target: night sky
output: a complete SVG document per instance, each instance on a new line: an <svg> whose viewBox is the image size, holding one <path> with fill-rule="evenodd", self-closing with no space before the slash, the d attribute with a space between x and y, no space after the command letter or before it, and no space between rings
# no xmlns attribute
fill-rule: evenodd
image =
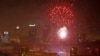
<svg viewBox="0 0 100 56"><path fill-rule="evenodd" d="M0 0L0 32L7 30L8 31L12 32L15 28L18 25L22 27L23 28L28 26L28 24L35 22L33 23L37 23L40 24L43 28L43 26L48 27L50 26L48 24L50 23L46 23L49 21L47 19L48 15L47 17L48 10L50 5L48 5L54 1L52 0L53 1L43 0L26 0L28 1L24 0ZM99 4L100 6L99 0L77 0L72 3L74 4L72 8L74 8L71 10L73 10L75 18L75 23L74 25L76 29L80 32L82 32L86 33L88 38L93 39L97 39L99 38L100 40L100 8Z"/></svg>
<svg viewBox="0 0 100 56"><path fill-rule="evenodd" d="M100 8L99 4L100 6L99 0L82 0L84 1L81 0L80 1L76 1L75 5L75 9L76 13L74 14L77 14L77 18L76 16L78 22L77 23L78 27L79 26L80 31L84 31L82 32L86 31L84 32L87 33L87 36L94 39L95 38L96 39L100 38L100 15L99 17L100 13Z"/></svg>

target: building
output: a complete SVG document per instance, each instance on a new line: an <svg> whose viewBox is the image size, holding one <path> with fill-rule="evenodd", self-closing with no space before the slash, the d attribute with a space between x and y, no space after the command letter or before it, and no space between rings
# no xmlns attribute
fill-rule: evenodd
<svg viewBox="0 0 100 56"><path fill-rule="evenodd" d="M2 44L7 43L9 43L9 32L8 31L4 31L1 36L1 42Z"/></svg>

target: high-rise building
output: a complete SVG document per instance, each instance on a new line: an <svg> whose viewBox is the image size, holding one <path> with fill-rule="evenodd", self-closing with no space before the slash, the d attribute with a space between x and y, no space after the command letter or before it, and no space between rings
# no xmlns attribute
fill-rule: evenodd
<svg viewBox="0 0 100 56"><path fill-rule="evenodd" d="M72 47L70 50L70 56L77 56L77 48L76 47Z"/></svg>
<svg viewBox="0 0 100 56"><path fill-rule="evenodd" d="M37 30L37 25L35 24L29 24L28 35L29 47L32 48L36 47L37 45L37 36L36 38L37 34L36 36Z"/></svg>
<svg viewBox="0 0 100 56"><path fill-rule="evenodd" d="M1 36L1 42L4 43L9 43L9 32L8 31L4 31L2 35Z"/></svg>
<svg viewBox="0 0 100 56"><path fill-rule="evenodd" d="M36 34L37 28L36 24L29 24L29 37L32 41L33 38L35 42L36 39Z"/></svg>

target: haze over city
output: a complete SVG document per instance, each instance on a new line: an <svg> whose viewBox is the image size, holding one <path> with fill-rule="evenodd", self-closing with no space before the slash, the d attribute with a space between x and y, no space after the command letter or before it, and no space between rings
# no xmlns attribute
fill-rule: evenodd
<svg viewBox="0 0 100 56"><path fill-rule="evenodd" d="M95 54L99 56L100 49L99 47L100 45L97 43L100 43L100 6L99 0L4 0L6 1L2 0L0 2L0 53L4 53L6 52L4 47L6 47L11 46L11 50L13 50L12 52L17 53L16 55L24 54L20 56L25 56L27 52L30 53L30 49L32 52L34 49L38 50L42 49L43 51L45 50L49 52L58 52L59 50L62 51L60 54L66 51L67 54L69 54L65 56L68 56L70 53L70 56L72 56L75 55L75 56L82 55L94 55L92 51L95 50L96 53ZM23 48L26 48L24 51L19 51L24 49ZM71 50L74 54L72 55L71 52ZM17 52L15 50L16 49L18 49ZM21 47L22 47L22 49L20 49ZM27 49L28 49L27 51L25 50ZM75 49L75 53L74 52L73 49L74 51ZM25 51L25 54L23 52ZM14 47L15 49L13 49ZM87 50L88 48L88 52ZM78 49L78 53L77 51ZM30 54L29 56L31 56ZM42 54L41 56L43 56ZM10 47L7 50L9 49ZM3 50L5 51L2 51Z"/></svg>

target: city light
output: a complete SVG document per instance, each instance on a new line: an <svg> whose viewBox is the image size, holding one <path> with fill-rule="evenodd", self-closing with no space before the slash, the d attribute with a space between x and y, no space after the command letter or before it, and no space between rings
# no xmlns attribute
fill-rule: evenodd
<svg viewBox="0 0 100 56"><path fill-rule="evenodd" d="M59 51L59 54L64 54L64 52L63 51Z"/></svg>
<svg viewBox="0 0 100 56"><path fill-rule="evenodd" d="M58 54L60 56L66 56L67 55L65 51L59 51Z"/></svg>
<svg viewBox="0 0 100 56"><path fill-rule="evenodd" d="M62 27L57 31L57 35L62 39L66 38L68 33L67 27L64 26Z"/></svg>
<svg viewBox="0 0 100 56"><path fill-rule="evenodd" d="M37 25L35 24L29 24L29 27L35 27Z"/></svg>
<svg viewBox="0 0 100 56"><path fill-rule="evenodd" d="M21 27L17 26L16 25L16 29L19 29Z"/></svg>
<svg viewBox="0 0 100 56"><path fill-rule="evenodd" d="M4 34L7 35L10 33L7 31L5 31Z"/></svg>

